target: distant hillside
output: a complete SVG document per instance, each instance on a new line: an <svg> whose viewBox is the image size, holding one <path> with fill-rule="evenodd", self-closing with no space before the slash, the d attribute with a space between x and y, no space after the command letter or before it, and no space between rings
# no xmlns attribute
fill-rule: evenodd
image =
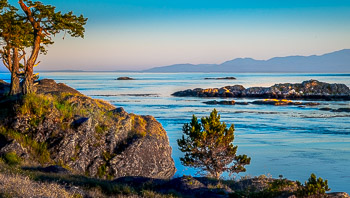
<svg viewBox="0 0 350 198"><path fill-rule="evenodd" d="M167 66L159 67L152 68L144 71L145 72L192 72L322 72L350 72L350 49L346 49L338 51L318 56L317 55L307 56L296 56L278 57L272 58L268 60L257 60L250 58L238 58L233 60L227 61L221 64L201 64L197 65L189 64L179 64Z"/></svg>

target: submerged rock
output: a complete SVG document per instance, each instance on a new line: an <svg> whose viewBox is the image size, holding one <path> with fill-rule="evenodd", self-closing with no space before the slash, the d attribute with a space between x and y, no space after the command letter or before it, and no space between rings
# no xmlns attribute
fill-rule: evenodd
<svg viewBox="0 0 350 198"><path fill-rule="evenodd" d="M203 78L206 80L236 80L236 78L234 77L223 77L213 78L207 77L209 78Z"/></svg>
<svg viewBox="0 0 350 198"><path fill-rule="evenodd" d="M332 84L316 81L318 80L309 80L301 83L291 84L292 83L276 84L270 87L253 87L245 89L242 85L227 86L220 88L211 88L205 89L197 88L192 90L190 89L183 91L179 91L172 94L173 96L184 97L237 97L260 98L265 98L288 99L318 99L331 100L333 99L350 100L350 89L344 84Z"/></svg>
<svg viewBox="0 0 350 198"><path fill-rule="evenodd" d="M115 80L136 80L134 78L128 77L119 77Z"/></svg>
<svg viewBox="0 0 350 198"><path fill-rule="evenodd" d="M153 116L141 116L125 112L123 108L116 108L105 101L92 99L63 84L58 84L51 80L43 80L38 82L36 86L38 94L30 94L21 99L0 103L1 108L7 111L7 115L0 118L0 134L2 138L0 146L0 155L9 152L15 152L29 164L34 166L43 165L47 166L54 165L63 165L76 174L82 174L105 179L111 179L126 176L139 176L155 178L171 178L176 171L171 154L171 149L166 132L158 121Z"/></svg>
<svg viewBox="0 0 350 198"><path fill-rule="evenodd" d="M251 102L251 104L264 105L271 105L280 106L291 105L295 105L299 106L302 105L309 106L313 106L320 105L320 103L310 102L294 102L290 100L282 99L283 100L273 99L266 99L264 100L258 100Z"/></svg>
<svg viewBox="0 0 350 198"><path fill-rule="evenodd" d="M213 105L246 105L250 104L263 105L273 105L278 106L291 105L295 105L299 106L303 105L308 106L313 106L320 105L320 103L310 102L294 102L290 100L282 99L281 100L275 99L267 99L263 100L258 100L251 102L237 102L233 100L225 101L215 101L217 100L203 102L203 103Z"/></svg>
<svg viewBox="0 0 350 198"><path fill-rule="evenodd" d="M217 105L215 104L224 105L235 105L236 102L234 100L226 101L218 101L215 100L211 101L207 101L202 103L208 104L212 104Z"/></svg>

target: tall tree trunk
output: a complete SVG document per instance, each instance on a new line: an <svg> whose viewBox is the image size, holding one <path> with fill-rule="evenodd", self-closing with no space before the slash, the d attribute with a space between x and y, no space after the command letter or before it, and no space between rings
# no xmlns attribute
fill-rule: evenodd
<svg viewBox="0 0 350 198"><path fill-rule="evenodd" d="M16 95L20 93L21 92L20 87L20 80L18 75L19 69L19 59L18 48L13 48L13 58L12 67L10 73L11 71L11 84L10 91L9 95Z"/></svg>
<svg viewBox="0 0 350 198"><path fill-rule="evenodd" d="M23 93L24 95L28 94L33 93L36 91L34 86L33 69L39 53L40 49L41 37L37 31L35 29L34 33L35 37L34 45L33 43L33 48L31 56L27 62L27 63L25 66L25 73L23 85Z"/></svg>
<svg viewBox="0 0 350 198"><path fill-rule="evenodd" d="M22 86L23 92L24 95L28 94L33 93L35 92L33 78L33 72L32 68L27 68L26 73L25 71L24 81Z"/></svg>

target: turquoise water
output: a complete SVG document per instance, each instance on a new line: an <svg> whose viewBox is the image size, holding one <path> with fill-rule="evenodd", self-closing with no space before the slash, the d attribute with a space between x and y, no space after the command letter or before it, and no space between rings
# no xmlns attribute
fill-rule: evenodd
<svg viewBox="0 0 350 198"><path fill-rule="evenodd" d="M201 102L214 99L202 98L179 98L170 96L173 92L191 88L223 87L228 85L241 84L246 87L257 86L270 86L276 83L299 83L305 80L315 79L321 81L332 83L343 83L350 87L350 74L258 74L246 73L242 74L200 73L163 74L137 73L89 72L72 73L64 72L40 73L41 78L51 78L75 88L81 92L92 97L106 100L118 107L122 106L127 112L144 115L153 115L163 126L167 132L173 151L173 156L177 170L176 175L190 174L195 175L197 170L182 166L178 158L182 155L178 150L176 140L182 136L182 124L190 121L192 113L199 117L209 115L212 109L216 108L226 123L235 125L235 142L238 146L238 153L252 157L251 165L247 166L247 172L239 176L248 175L254 176L263 174L275 177L282 175L289 179L304 181L313 173L328 180L333 192L340 191L350 192L350 113L329 112L317 110L322 107L339 108L350 108L350 101L322 101L320 106L305 107L291 106L246 105L224 106L206 105ZM225 77L234 76L238 80L204 80L205 77ZM114 79L121 76L128 76L137 79L133 81L118 81ZM10 80L8 74L0 73L0 79ZM252 101L248 99L237 99L237 101Z"/></svg>

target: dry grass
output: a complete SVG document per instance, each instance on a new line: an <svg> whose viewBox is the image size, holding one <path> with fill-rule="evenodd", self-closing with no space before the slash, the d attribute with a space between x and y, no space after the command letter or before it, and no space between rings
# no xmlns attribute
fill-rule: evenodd
<svg viewBox="0 0 350 198"><path fill-rule="evenodd" d="M73 194L69 192L63 187L60 185L52 183L43 183L30 180L29 177L22 176L17 174L6 174L0 173L0 196L7 197L45 197L60 198L73 197Z"/></svg>

